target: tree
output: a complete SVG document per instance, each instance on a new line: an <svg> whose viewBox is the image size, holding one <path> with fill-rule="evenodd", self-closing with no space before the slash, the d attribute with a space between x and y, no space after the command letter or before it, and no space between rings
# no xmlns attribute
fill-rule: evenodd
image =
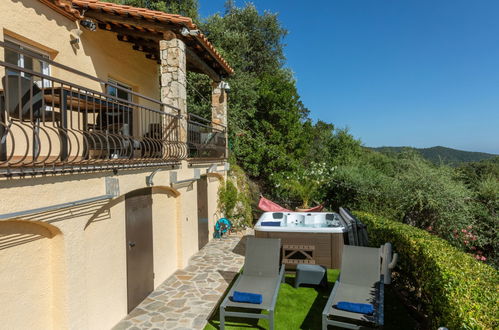
<svg viewBox="0 0 499 330"><path fill-rule="evenodd" d="M229 130L232 149L238 161L251 176L259 178L268 183L268 174L277 171L292 171L302 154L304 140L302 119L306 110L300 101L293 75L282 66L285 60L282 41L287 32L280 24L277 15L266 12L260 15L254 5L248 4L243 8L236 7L233 2L227 2L225 16L217 14L207 19L201 28L236 72L235 76L226 78L232 87L229 97ZM198 108L201 106L188 103L191 108ZM199 101L192 98L193 102Z"/></svg>
<svg viewBox="0 0 499 330"><path fill-rule="evenodd" d="M103 0L109 2L137 7L166 12L167 13L177 14L188 17L192 18L197 23L199 19L198 10L198 0Z"/></svg>

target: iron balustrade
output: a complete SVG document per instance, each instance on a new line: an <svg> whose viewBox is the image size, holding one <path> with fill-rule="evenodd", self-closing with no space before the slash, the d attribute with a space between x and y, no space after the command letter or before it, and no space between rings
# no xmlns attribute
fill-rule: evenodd
<svg viewBox="0 0 499 330"><path fill-rule="evenodd" d="M175 163L189 156L186 142L181 141L181 130L179 110L161 102L137 93L111 82L104 81L36 54L0 41L0 52L3 48L5 56L0 62L0 174L6 175L34 173L53 171L83 171L87 170L129 167L154 166ZM15 54L34 61L44 62L57 72L57 77L72 77L78 84L63 80L36 69L34 64L30 67L11 61ZM83 84L102 88L103 92L82 86Z"/></svg>
<svg viewBox="0 0 499 330"><path fill-rule="evenodd" d="M187 136L188 152L189 158L210 159L225 159L227 156L227 150L226 127L212 122L199 116L190 113L188 116L188 138Z"/></svg>

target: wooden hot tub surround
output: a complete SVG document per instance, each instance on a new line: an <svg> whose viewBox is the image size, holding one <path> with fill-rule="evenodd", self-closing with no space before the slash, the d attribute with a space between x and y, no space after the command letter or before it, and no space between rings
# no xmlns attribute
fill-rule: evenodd
<svg viewBox="0 0 499 330"><path fill-rule="evenodd" d="M297 253L289 258L283 258L287 269L294 269L298 263L317 264L332 269L339 269L341 265L341 258L344 242L343 233L315 233L305 232L265 231L255 230L255 236L262 238L280 238L282 246L290 246L290 245L306 247L301 249L307 251L314 250L309 259L305 254L302 259L298 258ZM297 251L301 248L297 246Z"/></svg>

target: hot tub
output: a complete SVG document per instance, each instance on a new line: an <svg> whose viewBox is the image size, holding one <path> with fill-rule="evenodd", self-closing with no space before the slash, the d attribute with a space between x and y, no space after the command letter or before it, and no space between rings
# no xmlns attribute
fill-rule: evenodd
<svg viewBox="0 0 499 330"><path fill-rule="evenodd" d="M283 262L289 268L293 268L299 263L316 264L324 266L328 268L340 268L341 264L341 255L344 242L344 235L346 228L344 227L339 214L332 212L316 212L312 213L302 212L264 212L255 226L255 236L267 238L280 238L283 250Z"/></svg>

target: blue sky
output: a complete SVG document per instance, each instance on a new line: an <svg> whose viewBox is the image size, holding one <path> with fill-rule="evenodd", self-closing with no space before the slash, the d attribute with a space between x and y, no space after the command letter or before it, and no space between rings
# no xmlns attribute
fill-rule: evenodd
<svg viewBox="0 0 499 330"><path fill-rule="evenodd" d="M324 0L318 1L278 0L266 1L252 1L260 11L267 10L278 13L282 25L290 32L284 41L287 65L294 73L302 100L311 111L311 117L333 123L338 127L346 127L367 146L401 146L428 147L439 145L465 150L499 153L499 0ZM224 10L224 0L199 0L202 18ZM236 5L243 6L245 1L237 0Z"/></svg>

